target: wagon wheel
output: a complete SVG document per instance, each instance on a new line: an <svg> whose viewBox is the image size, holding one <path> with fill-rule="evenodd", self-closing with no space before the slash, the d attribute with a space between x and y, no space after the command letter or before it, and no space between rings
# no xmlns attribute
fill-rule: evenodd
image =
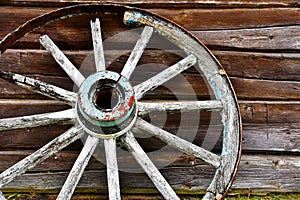
<svg viewBox="0 0 300 200"><path fill-rule="evenodd" d="M28 21L3 39L0 44L1 53L26 34L44 25L54 21L81 15L109 11L116 11L124 13L124 24L129 25L138 25L144 27L143 31L120 74L105 69L105 65L101 33L100 20L91 21L91 26L95 61L97 72L85 78L47 35L41 36L40 42L52 55L57 62L79 88L78 93L71 92L53 85L15 73L1 71L1 77L22 87L60 101L74 107L64 111L12 118L0 119L0 130L9 130L55 124L74 124L74 126L38 150L1 173L0 178L0 188L4 188L8 183L83 136L84 132L88 133L88 137L59 194L57 199L70 199L99 141L104 142L107 165L107 178L109 194L109 199L120 199L120 189L116 148L116 139L124 145L140 165L163 196L167 199L180 199L138 143L133 133L138 134L141 130L153 135L174 148L204 161L215 167L215 174L203 199L222 199L229 189L236 174L241 152L241 121L235 94L226 73L215 58L199 40L182 28L166 19L142 10L125 6L109 5L78 5L57 10ZM219 111L222 119L223 131L222 153L218 155L198 146L147 122L141 118L142 114L154 111L175 112L191 112L200 110L212 110ZM207 101L179 101L158 103L152 102L141 102L140 100L144 95L192 66L203 74L214 94L215 99ZM188 55L183 59L149 79L133 87L130 82L130 78L154 30L183 50ZM1 192L0 199L5 199Z"/></svg>

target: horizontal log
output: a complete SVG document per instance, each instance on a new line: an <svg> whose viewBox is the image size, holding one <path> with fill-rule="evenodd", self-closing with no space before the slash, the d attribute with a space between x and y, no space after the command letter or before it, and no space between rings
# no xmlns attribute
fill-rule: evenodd
<svg viewBox="0 0 300 200"><path fill-rule="evenodd" d="M300 54L296 53L265 53L243 52L237 52L217 51L213 51L217 58L220 62L227 72L229 76L233 76L251 78L265 79L274 80L291 80L300 81Z"/></svg>
<svg viewBox="0 0 300 200"><path fill-rule="evenodd" d="M269 123L292 123L299 122L299 106L300 102L298 101L279 102L275 101L239 101L240 110L242 117L242 121L245 123L251 123L255 124L262 123L268 124ZM56 101L46 100L1 100L0 103L0 118L5 118L23 116L43 113L52 112L68 109L70 107ZM211 114L208 112L202 112L200 115L204 122L208 122L206 120L211 118ZM172 121L180 120L180 115L175 114L171 116L175 119ZM154 114L153 116L158 117L158 114ZM165 117L162 114L161 117ZM185 117L189 117L188 115Z"/></svg>
<svg viewBox="0 0 300 200"><path fill-rule="evenodd" d="M230 79L239 100L243 100L247 99L256 100L299 100L300 86L300 81L277 81L269 80L251 79L232 77ZM208 86L199 74L182 74L184 75L175 77L166 83L161 87L149 92L145 96L146 99L158 98L163 99L169 98L173 99L176 97L182 99L189 99L193 97L204 98L208 98L213 97L213 94L209 93ZM43 96L30 92L4 80L0 79L0 97L3 98L44 98ZM50 84L72 91L76 90L74 83L68 77L59 77L49 76L31 75L28 77L32 77ZM153 76L153 74L145 74L142 70L132 75L131 82L133 86Z"/></svg>
<svg viewBox="0 0 300 200"><path fill-rule="evenodd" d="M232 187L232 191L238 191L242 193L248 193L249 189L253 192L262 190L265 192L291 192L299 190L300 181L299 172L299 162L297 156L284 156L262 155L243 155L242 159L236 179ZM161 169L162 174L166 177L169 183L180 193L203 193L210 182L214 171L211 167L204 165L193 165L192 162L190 166L178 167L171 166ZM22 191L43 190L47 192L59 190L68 172L46 172L44 173L31 173L23 175L8 185L4 191L8 191L13 188L14 191L18 190ZM121 189L123 193L134 192L158 193L151 182L145 174L120 172L121 185ZM106 174L105 170L89 170L84 173L78 187L78 191L85 191L104 192L107 190L106 179ZM143 189L141 186L140 180L143 180Z"/></svg>
<svg viewBox="0 0 300 200"><path fill-rule="evenodd" d="M281 125L269 124L243 124L243 152L260 152L283 153L300 153L299 148L299 135L300 127L296 123L280 124ZM70 127L63 126L49 126L47 127L42 127L33 129L19 130L12 132L1 132L0 135L1 139L0 143L3 150L8 149L14 149L18 150L27 149L36 149L40 147L64 132ZM179 134L183 137L183 134L197 145L205 147L219 153L221 148L222 134L221 136L222 126L210 125L202 125L200 126L188 127L180 126L182 132L178 133L178 127L166 126L165 129L172 133ZM157 139L149 138L149 135L137 135L139 141L146 151L157 151L166 145ZM69 150L77 150L82 148L82 141L78 141L67 148ZM149 143L153 144L149 147Z"/></svg>
<svg viewBox="0 0 300 200"><path fill-rule="evenodd" d="M219 7L223 8L242 7L294 7L300 5L293 0L274 0L263 2L256 0L250 0L252 1L246 0L218 0L214 1L196 0L150 0L152 1L144 0L138 0L140 1L132 0L128 1L122 0L113 0L115 1L107 0L103 0L100 2L107 3L114 3L130 5L141 7L184 7L213 7L211 8ZM46 2L42 0L2 0L0 5L18 5L49 6L63 6L76 4L87 3L94 3L99 1L91 0L47 0Z"/></svg>
<svg viewBox="0 0 300 200"><path fill-rule="evenodd" d="M299 50L299 43L294 41L299 41L299 8L274 8L270 9L176 9L157 9L149 10L155 12L168 18L173 19L178 23L189 30L202 40L211 48L223 47L230 48L256 49L263 50ZM38 41L39 36L46 33L56 42L61 45L63 49L91 49L92 45L91 43L89 21L97 17L93 15L91 16L81 16L63 20L44 27L35 31L35 32L26 36L18 43L13 47L32 48L40 48ZM13 7L0 7L0 21L4 22L3 27L0 31L0 38L2 38L27 20L37 16L38 15L53 10L53 8ZM107 16L97 15L104 23L102 29L104 40L121 31L127 30L121 22L124 13ZM7 19L15 19L11 22ZM122 40L125 42L127 37Z"/></svg>
<svg viewBox="0 0 300 200"><path fill-rule="evenodd" d="M250 151L288 152L292 153L299 152L299 136L300 130L299 123L299 102L273 102L261 101L263 102L239 101L243 125L243 151ZM210 146L207 148L218 150L221 148L221 137L222 127L220 117L217 113L213 114L209 112L201 112L200 116L188 113L184 115L175 114L170 115L154 113L145 118L156 125L176 134L185 135L197 145ZM37 149L68 129L70 126L60 126L48 126L23 130L5 131L0 132L0 145L1 149ZM55 111L67 108L67 106L51 101L43 101L33 100L29 101L5 100L0 101L1 118L18 116ZM159 149L164 146L164 143L148 137L139 136L139 142L150 151ZM70 149L77 149L82 147L82 143L79 141L68 148ZM203 143L208 131L208 136L218 134L214 140L208 139ZM149 140L153 145L149 146Z"/></svg>
<svg viewBox="0 0 300 200"><path fill-rule="evenodd" d="M146 9L149 11L165 17L185 27L190 30L209 30L222 29L247 28L273 26L282 26L295 25L299 24L299 8L293 7L295 8L264 8L256 9L258 8L244 9L240 8L234 9L194 9L186 8L170 9L166 8L162 9ZM5 7L1 6L0 9L1 13L0 16L0 20L2 19L5 25L9 25L5 29L1 30L1 35L5 31L14 29L26 21L37 16L53 10L56 8L42 7L37 8L31 7L15 7L9 6ZM14 16L18 16L19 18L9 19ZM14 23L12 23L6 20L13 20ZM201 23L197 22L201 21Z"/></svg>
<svg viewBox="0 0 300 200"><path fill-rule="evenodd" d="M272 152L274 153L283 152L295 153L300 154L300 144L299 146L300 138L300 128L299 124L295 123L291 123L289 124L283 124L279 125L273 124L264 125L244 124L243 129L243 151L248 152Z"/></svg>
<svg viewBox="0 0 300 200"><path fill-rule="evenodd" d="M223 51L213 51L213 53L217 58L225 69L229 76L249 78L276 80L291 80L300 81L300 53L261 53L245 52ZM17 73L26 74L37 74L57 76L66 76L65 72L57 64L47 51L43 50L36 50L28 49L24 50L20 49L9 49L1 56L0 63L0 70L6 71L10 70ZM182 56L180 51L146 50L138 64L139 65L143 65L151 63L158 63L166 66L170 66L180 60ZM94 60L92 55L92 51L64 51L65 54L75 66L79 67L84 70L85 75L92 73L95 68ZM128 57L130 52L126 50L106 50L105 53L106 62L111 62L109 70L120 71L122 68ZM160 69L158 65L154 67L143 69L143 71L147 70L147 73L158 73ZM187 71L193 73L197 73L197 71L191 69ZM136 69L138 72L139 68Z"/></svg>
<svg viewBox="0 0 300 200"><path fill-rule="evenodd" d="M282 99L291 100L295 100L299 99L299 95L300 91L299 90L300 82L296 81L282 81L262 80L248 79L230 78L231 81L234 89L238 97L238 99L253 99L251 100L257 99L257 100L261 99L265 100L269 99L273 99L284 100Z"/></svg>
<svg viewBox="0 0 300 200"><path fill-rule="evenodd" d="M300 102L298 101L239 101L239 105L242 119L243 123L261 124L275 123L294 123L299 122L300 118L299 112L299 108ZM16 117L43 113L52 112L69 109L70 107L57 101L49 100L12 100L9 99L5 100L0 100L0 118ZM211 112L201 112L199 116L205 120L211 119ZM180 120L180 115L176 114L170 115L174 120L172 121ZM153 116L158 117L166 117L164 114L160 115L158 113L154 113ZM185 117L191 118L188 114Z"/></svg>
<svg viewBox="0 0 300 200"><path fill-rule="evenodd" d="M243 153L251 152L262 153L274 153L287 154L285 153L299 154L299 134L300 126L296 124L274 125L261 125L245 124L243 130ZM145 139L138 138L139 142L146 152L151 152L151 157L155 162L161 166L165 163L173 163L174 166L181 166L198 165L203 164L203 161L181 153L174 149L160 149L165 146L160 144L162 143L149 138L143 138ZM69 148L61 152L57 153L30 171L32 172L55 171L63 171L70 170L78 155L78 151L82 148L82 141L77 141L77 148ZM0 151L0 170L1 172L28 155L34 151L32 150L25 150L20 149L18 150L4 150ZM95 156L89 164L88 169L92 170L105 169L105 156L102 142L96 150ZM132 161L129 155L124 150L118 149L118 155L122 156L118 158L121 168L126 171L129 168ZM208 144L202 145L203 138L203 134L197 136L194 140L194 144L208 147ZM221 141L219 140L214 148L214 152L220 152ZM149 143L152 143L151 147L149 147ZM168 159L172 159L173 161L168 161Z"/></svg>
<svg viewBox="0 0 300 200"><path fill-rule="evenodd" d="M165 8L161 9L147 9L150 11L165 17L177 23L190 30L196 31L197 30L204 30L227 29L250 28L281 26L295 25L299 24L299 10L296 8L291 9L285 8L258 8L244 9L240 8L232 9L192 9L188 8L184 9L169 10ZM258 22L257 19L261 19ZM289 19L286 18L287 15Z"/></svg>
<svg viewBox="0 0 300 200"><path fill-rule="evenodd" d="M205 43L208 46L212 48L219 48L221 47L243 49L267 50L275 52L278 51L284 51L291 50L295 51L300 49L300 26L298 25L296 26L277 27L267 28L256 28L250 29L230 30L226 30L218 31L220 30L212 31L192 31L192 33ZM287 36L286 33L290 33Z"/></svg>
<svg viewBox="0 0 300 200"><path fill-rule="evenodd" d="M286 52L295 52L299 51L300 25L295 26L280 27L268 28L237 29L231 30L191 31L191 33L201 40L209 48L214 50L221 49L238 51L242 50L251 51ZM79 30L69 28L58 34L56 30L60 28L54 28L51 30L47 30L48 35L56 42L61 49L70 49L74 50L87 49L91 49L91 39L89 38L90 30L82 28ZM37 49L41 47L38 42L39 37L47 31L42 29L37 33L35 32L24 37L12 47L15 48L33 48ZM110 38L115 35L120 34L120 32L107 31L103 33L104 40ZM113 46L119 45L123 47L128 45L126 38L121 38ZM153 40L153 44L159 44L160 40ZM131 38L129 42L133 42ZM163 49L166 46L162 46Z"/></svg>

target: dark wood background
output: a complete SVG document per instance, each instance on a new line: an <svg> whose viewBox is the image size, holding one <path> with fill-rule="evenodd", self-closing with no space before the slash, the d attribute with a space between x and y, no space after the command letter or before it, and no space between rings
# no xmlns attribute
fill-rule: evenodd
<svg viewBox="0 0 300 200"><path fill-rule="evenodd" d="M140 7L168 18L186 28L203 41L214 54L227 71L237 95L243 122L243 147L242 158L237 176L230 192L237 193L300 192L300 3L296 0L238 0L218 0L214 1L196 0L172 0L128 1L119 0L112 2ZM55 23L37 30L25 37L2 55L0 62L0 70L17 72L49 82L70 90L74 89L73 84L38 42L39 35L47 33L68 56L76 66L80 66L87 54L92 48L89 31L89 17L82 17ZM67 130L68 126L51 126L31 129L0 132L0 172L60 134L63 130ZM34 188L48 191L56 191L61 185L77 155L82 142L78 142L42 164L26 175L16 180L10 187L18 188L22 183L28 192ZM76 0L1 0L0 5L0 39L26 21L39 15L61 7L81 3L89 3L94 1ZM61 110L68 107L60 103L21 89L0 79L0 118ZM182 193L202 193L213 171L198 160L192 161L184 156L170 166L162 170L164 174L176 188L185 188ZM80 184L80 191L104 192L107 183L93 180L105 180L105 166L93 158ZM150 181L142 174L121 173L123 195L133 193L139 198L138 193L156 193ZM160 59L164 64L169 65L179 60L174 56L167 55L155 58L156 50L147 50L140 63L145 63ZM185 75L201 99L207 97L207 90L198 83L197 75L189 70ZM122 26L108 22L103 24L103 39L125 29ZM195 141L200 143L211 115L207 113L202 116L203 124ZM162 97L166 92L162 87L155 92L151 93L148 98ZM167 125L170 130L176 125L176 115ZM188 191L195 186L200 186L200 191ZM116 16L112 19L118 20L122 16ZM209 175L202 175L206 170ZM111 1L100 1L106 3L111 3ZM117 61L121 63L123 57Z"/></svg>

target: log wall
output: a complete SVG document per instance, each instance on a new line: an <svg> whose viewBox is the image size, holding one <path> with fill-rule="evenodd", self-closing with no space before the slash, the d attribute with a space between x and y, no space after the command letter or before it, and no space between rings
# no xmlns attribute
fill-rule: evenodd
<svg viewBox="0 0 300 200"><path fill-rule="evenodd" d="M209 1L201 0L127 1L119 0L113 2L140 7L168 18L183 26L194 34L208 46L226 70L229 76L237 95L243 122L243 144L242 159L236 179L232 187L232 193L283 192L300 192L300 3L294 0L270 0L266 1L252 0L223 0ZM55 84L66 89L73 90L73 84L46 51L42 49L38 41L39 35L48 34L76 66L80 66L92 48L89 24L90 16L82 16L48 25L27 35L3 54L0 60L0 70L9 70ZM53 126L22 130L0 132L0 172L60 134L63 130L67 130L68 126ZM21 184L30 191L32 187L49 192L58 190L72 165L82 144L80 140L16 181L10 186L18 189ZM91 3L96 1L74 0L5 0L0 2L0 39L26 21L39 15L61 7L81 3ZM67 108L65 105L19 88L0 79L0 118L55 111ZM192 193L189 189L201 185L196 193L201 193L211 178L213 171L199 161L192 161L184 157L161 171L170 180L171 185L187 187L182 193ZM94 159L88 167L79 187L83 191L106 192L105 166ZM123 193L156 193L150 181L142 174L132 174L123 172L121 176ZM178 61L178 57L153 49L148 49L139 64L156 62L170 65ZM203 86L201 77L194 70L188 70L184 75L195 91L199 99L208 99L209 90ZM126 29L116 23L108 21L102 23L104 40L117 33ZM201 124L194 142L201 144L212 113L206 113L201 116ZM146 98L173 98L164 88L159 88L149 94ZM165 127L175 131L179 116L174 115ZM121 64L127 56L118 58L113 67L117 71L121 69ZM188 96L183 83L177 89L181 95ZM112 15L111 20L121 21L122 16ZM126 46L130 39L118 41ZM113 56L115 52L110 50L107 56ZM216 143L215 150L220 149L220 144ZM147 74L155 73L150 68ZM147 141L141 140L141 143L147 145ZM112 1L105 0L100 2L110 3ZM92 181L96 175L98 181ZM194 127L187 125L187 129ZM140 187L143 179L143 188ZM204 171L209 174L203 175Z"/></svg>

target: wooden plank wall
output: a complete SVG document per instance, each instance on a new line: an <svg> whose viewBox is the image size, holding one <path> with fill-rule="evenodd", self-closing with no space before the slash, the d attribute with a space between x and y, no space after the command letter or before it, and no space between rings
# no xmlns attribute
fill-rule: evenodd
<svg viewBox="0 0 300 200"><path fill-rule="evenodd" d="M264 192L300 192L300 26L300 3L295 0L269 0L265 1L255 0L221 0L211 1L201 0L127 1L119 0L113 2L140 7L168 18L188 29L206 44L227 71L237 95L242 116L243 128L243 152L239 170L231 192L251 193ZM56 64L48 53L39 46L38 39L40 35L46 33L61 47L76 66L80 66L91 49L88 16L64 22L60 22L35 31L25 37L1 56L0 63L0 70L9 70L47 81L67 89L73 90L73 84ZM54 126L23 130L0 132L0 171L5 169L59 134L69 126ZM77 0L1 0L0 5L0 39L27 20L60 7L82 3L89 3L93 1ZM68 107L59 103L19 88L0 79L0 118L60 110ZM62 183L76 156L81 143L77 142L73 145L14 182L11 186L18 188L21 183L29 188L57 190ZM174 186L184 186L188 189L199 186L201 193L209 181L212 171L199 162L192 162L184 157L162 171ZM93 192L105 191L106 186L104 165L93 159L80 184L80 189L88 188ZM121 173L123 193L156 193L150 181L142 174ZM157 50L148 50L144 56L140 64L162 59L163 64L169 65L177 61L176 56L155 57ZM200 98L207 98L207 89L199 84L197 76L192 70L185 74ZM103 22L104 39L125 29L115 24L107 25ZM201 117L204 125L200 126L199 133L195 141L201 143L210 116L209 112ZM150 94L148 98L161 97L166 91L162 88ZM171 130L175 123L176 115L167 127ZM92 182L96 177L104 182ZM122 16L116 16L112 19L119 20ZM180 90L185 96L184 86ZM104 0L100 2L110 3L112 1ZM207 176L202 175L204 171L208 172ZM125 58L119 58L119 63ZM116 63L116 69L121 66ZM143 188L140 187L143 179Z"/></svg>

